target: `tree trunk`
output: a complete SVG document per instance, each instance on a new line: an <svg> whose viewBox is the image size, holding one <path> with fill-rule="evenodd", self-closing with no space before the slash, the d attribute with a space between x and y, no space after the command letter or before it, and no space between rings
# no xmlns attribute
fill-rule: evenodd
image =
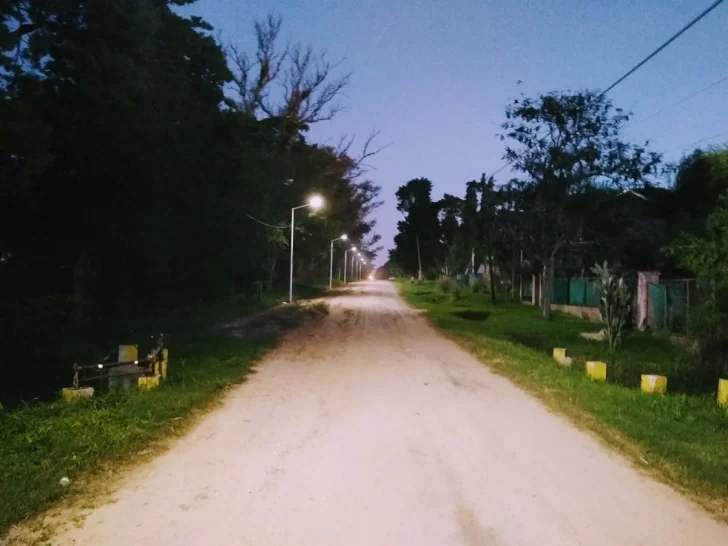
<svg viewBox="0 0 728 546"><path fill-rule="evenodd" d="M494 277L493 264L493 257L490 253L488 256L489 281L490 286L491 300L493 305L496 306L496 298Z"/></svg>
<svg viewBox="0 0 728 546"><path fill-rule="evenodd" d="M551 320L551 291L553 286L553 282L555 265L555 255L556 251L554 250L544 262L543 273L543 277L541 297L541 301L542 317L546 320Z"/></svg>
<svg viewBox="0 0 728 546"><path fill-rule="evenodd" d="M419 235L417 233L416 238L417 245L418 265L418 280L423 280L422 266L421 262L420 249L419 239Z"/></svg>

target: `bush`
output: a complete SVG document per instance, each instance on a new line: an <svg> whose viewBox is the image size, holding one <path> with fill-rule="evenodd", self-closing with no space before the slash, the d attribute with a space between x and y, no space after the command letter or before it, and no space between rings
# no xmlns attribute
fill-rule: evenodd
<svg viewBox="0 0 728 546"><path fill-rule="evenodd" d="M461 286L456 284L453 288L452 291L452 297L453 301L457 301L461 298L461 294L462 290Z"/></svg>
<svg viewBox="0 0 728 546"><path fill-rule="evenodd" d="M469 284L470 290L474 293L479 293L483 290L484 286L483 287L482 279L475 275L471 275L469 280Z"/></svg>
<svg viewBox="0 0 728 546"><path fill-rule="evenodd" d="M438 286L440 290L444 293L449 293L451 290L453 286L452 280L448 277L441 277L438 281Z"/></svg>

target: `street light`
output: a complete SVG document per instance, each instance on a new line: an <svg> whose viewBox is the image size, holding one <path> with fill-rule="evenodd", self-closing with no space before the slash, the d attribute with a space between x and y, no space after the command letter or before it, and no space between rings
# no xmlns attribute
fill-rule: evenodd
<svg viewBox="0 0 728 546"><path fill-rule="evenodd" d="M333 243L338 240L346 241L349 237L344 233L341 237L337 238L331 240L330 245L330 278L329 289L332 290L333 267Z"/></svg>
<svg viewBox="0 0 728 546"><path fill-rule="evenodd" d="M319 209L324 205L324 201L322 197L318 195L311 196L306 204L296 207L291 208L291 229L290 252L290 265L289 288L289 303L293 303L293 279L294 263L293 259L294 243L294 235L295 211L302 208L309 207L315 210Z"/></svg>
<svg viewBox="0 0 728 546"><path fill-rule="evenodd" d="M347 254L350 252L356 252L356 246L352 246L351 249L345 251L344 268L344 284L346 284L347 264Z"/></svg>

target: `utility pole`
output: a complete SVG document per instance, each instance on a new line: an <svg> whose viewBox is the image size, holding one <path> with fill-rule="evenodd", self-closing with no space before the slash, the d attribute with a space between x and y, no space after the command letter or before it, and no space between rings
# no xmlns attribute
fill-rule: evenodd
<svg viewBox="0 0 728 546"><path fill-rule="evenodd" d="M421 262L420 247L419 240L419 236L417 233L416 238L417 247L418 259L418 280L422 280L423 278Z"/></svg>

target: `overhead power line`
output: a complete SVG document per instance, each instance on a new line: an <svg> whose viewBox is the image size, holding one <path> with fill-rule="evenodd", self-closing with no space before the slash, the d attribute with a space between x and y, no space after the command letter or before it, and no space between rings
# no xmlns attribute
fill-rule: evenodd
<svg viewBox="0 0 728 546"><path fill-rule="evenodd" d="M603 96L636 71L690 28L707 15L725 0L716 0L715 2L676 33L644 59L632 68L626 73L602 92L599 96Z"/></svg>
<svg viewBox="0 0 728 546"><path fill-rule="evenodd" d="M262 221L254 217L247 213L244 213L247 217L256 222L267 227L275 229L286 229L290 228L290 224L286 225L273 225Z"/></svg>
<svg viewBox="0 0 728 546"><path fill-rule="evenodd" d="M720 5L725 0L717 0L683 27L644 59L632 68L598 95L598 97L602 97L635 72L664 49L690 28ZM728 76L710 84L709 85L693 94L678 101L636 122L640 123L652 118L669 109L679 105L710 89L728 79ZM491 174L493 175L497 174L509 166L508 162ZM690 145L691 146L709 139L720 135L715 136L702 139Z"/></svg>
<svg viewBox="0 0 728 546"><path fill-rule="evenodd" d="M685 147L678 147L667 150L670 152L682 149L683 153L690 151L696 146L701 143L725 136L728 136L728 131L723 131L709 136L703 137L693 142Z"/></svg>
<svg viewBox="0 0 728 546"><path fill-rule="evenodd" d="M491 176L493 176L497 174L502 171L510 165L509 163L506 163L498 169L492 173L491 172Z"/></svg>
<svg viewBox="0 0 728 546"><path fill-rule="evenodd" d="M655 117L664 112L682 104L699 95L728 80L728 75L722 78L685 97L643 118L637 120L630 126L635 126Z"/></svg>

